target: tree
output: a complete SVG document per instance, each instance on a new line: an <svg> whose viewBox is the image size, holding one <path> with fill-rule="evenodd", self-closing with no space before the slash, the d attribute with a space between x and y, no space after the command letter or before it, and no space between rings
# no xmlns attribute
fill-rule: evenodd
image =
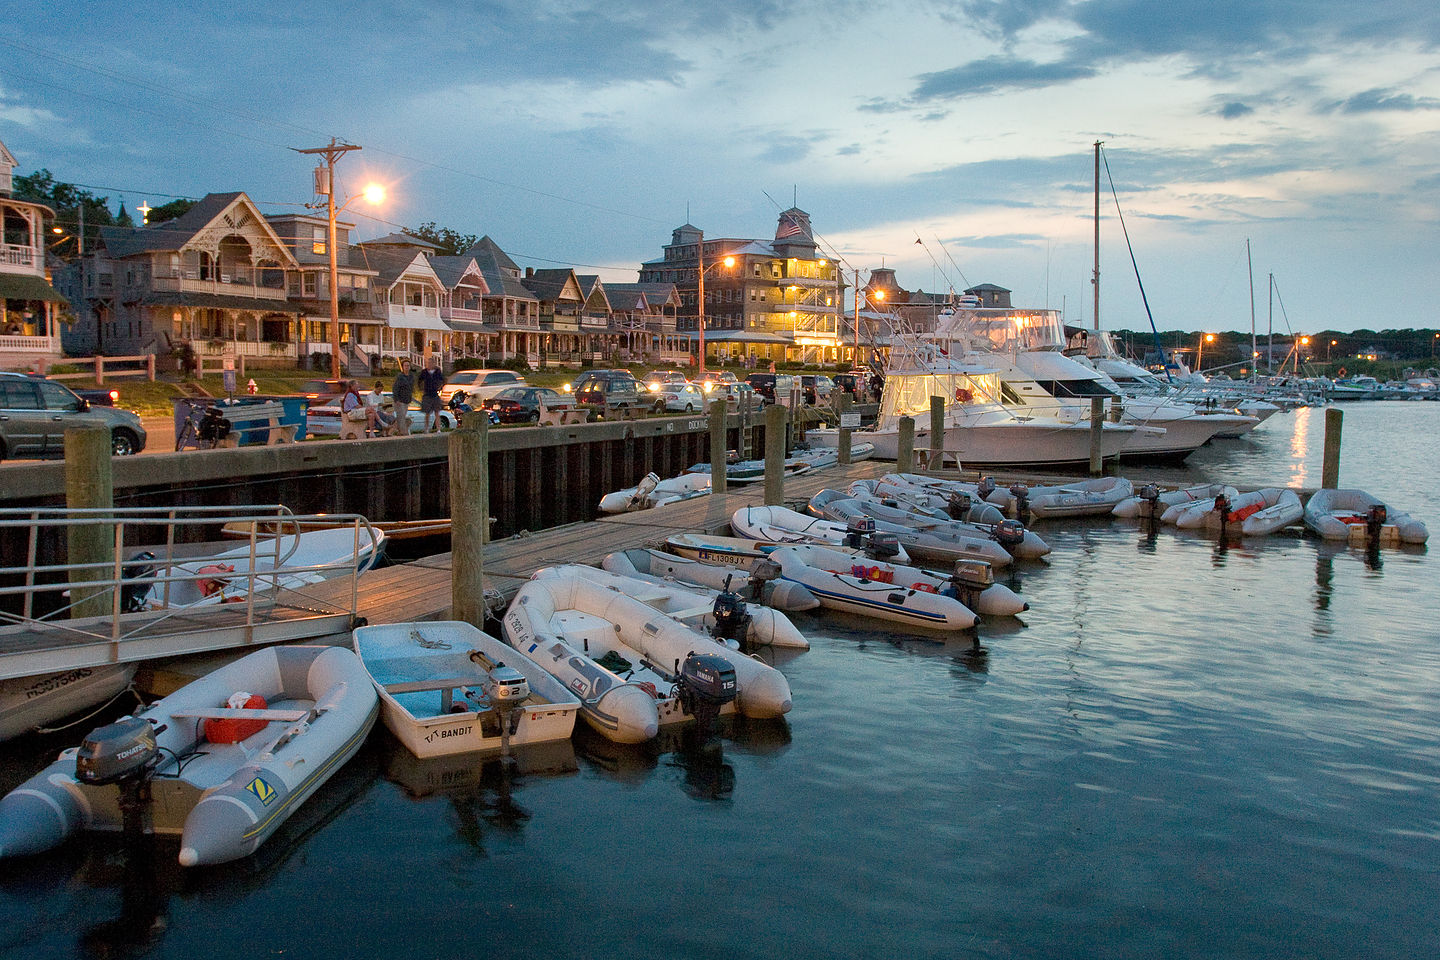
<svg viewBox="0 0 1440 960"><path fill-rule="evenodd" d="M46 205L56 212L55 225L64 230L64 236L52 241L51 250L54 255L65 260L75 259L80 251L75 239L81 218L80 211L84 211L85 249L93 249L98 241L100 228L116 223L108 205L108 197L97 197L89 191L70 184L57 181L46 168L31 174L14 177L13 192L15 197Z"/></svg>
<svg viewBox="0 0 1440 960"><path fill-rule="evenodd" d="M472 234L463 234L447 227L441 227L432 221L424 223L418 228L404 231L411 235L435 244L440 248L438 252L443 255L459 255L476 243L479 238Z"/></svg>
<svg viewBox="0 0 1440 960"><path fill-rule="evenodd" d="M151 208L146 216L147 224L154 225L176 219L189 211L195 205L196 201L183 198L177 198L159 206Z"/></svg>

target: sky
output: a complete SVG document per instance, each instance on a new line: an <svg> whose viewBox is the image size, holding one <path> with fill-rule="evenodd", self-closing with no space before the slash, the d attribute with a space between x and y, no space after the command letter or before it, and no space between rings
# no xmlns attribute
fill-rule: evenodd
<svg viewBox="0 0 1440 960"><path fill-rule="evenodd" d="M818 241L850 271L892 266L902 286L941 292L987 282L1010 288L1015 305L1064 309L1067 322L1092 324L1094 141L1103 140L1100 321L1107 330L1149 326L1116 208L1122 213L1149 308L1160 330L1249 330L1252 305L1261 332L1440 327L1440 7L1431 0L906 0L736 0L714 4L649 0L354 1L344 4L6 3L0 22L0 135L27 173L40 168L135 208L140 202L242 189L273 213L312 201L311 159L291 151L339 138L363 147L339 161L340 188L355 195L372 179L389 187L383 208L349 207L361 240L427 221L494 239L523 266L564 266L628 282L687 219L711 237L771 238L779 212L795 203L810 214Z"/></svg>

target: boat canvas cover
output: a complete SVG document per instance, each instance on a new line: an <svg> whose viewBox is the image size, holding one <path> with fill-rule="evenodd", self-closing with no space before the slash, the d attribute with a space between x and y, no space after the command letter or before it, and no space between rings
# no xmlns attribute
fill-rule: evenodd
<svg viewBox="0 0 1440 960"><path fill-rule="evenodd" d="M887 375L880 413L880 421L888 425L902 417L929 417L931 397L943 397L947 406L974 401L997 402L1000 395L1001 381L999 372L977 370L969 372L954 371L918 373L898 372Z"/></svg>

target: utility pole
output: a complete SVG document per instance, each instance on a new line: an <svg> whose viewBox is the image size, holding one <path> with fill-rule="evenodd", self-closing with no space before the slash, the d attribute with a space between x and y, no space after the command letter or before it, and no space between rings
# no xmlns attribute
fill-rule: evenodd
<svg viewBox="0 0 1440 960"><path fill-rule="evenodd" d="M293 148L297 153L322 155L326 162L326 167L316 169L316 193L324 193L326 197L328 228L327 246L329 267L330 334L331 344L331 379L341 379L340 340L340 329L338 311L338 272L336 248L336 210L334 190L335 186L334 172L336 160L347 152L361 150L361 146L340 142L333 138L328 146L313 148ZM322 178L321 170L325 171Z"/></svg>
<svg viewBox="0 0 1440 960"><path fill-rule="evenodd" d="M860 365L860 309L861 289L859 283L859 271L857 266L854 270L855 285L854 304L854 348L852 368L858 373Z"/></svg>
<svg viewBox="0 0 1440 960"><path fill-rule="evenodd" d="M698 373L703 376L705 372L705 310L704 275L705 271L703 247L704 243L704 235L701 229L697 249L698 264L697 275L698 288L697 293L699 355L698 356Z"/></svg>

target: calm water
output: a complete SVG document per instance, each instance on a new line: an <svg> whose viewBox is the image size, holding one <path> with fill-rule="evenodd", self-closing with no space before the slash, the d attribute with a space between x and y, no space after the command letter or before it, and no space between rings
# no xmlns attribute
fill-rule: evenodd
<svg viewBox="0 0 1440 960"><path fill-rule="evenodd" d="M1033 605L1023 622L981 627L981 651L800 617L814 649L783 661L796 704L786 723L733 727L716 757L674 745L630 751L584 736L505 775L496 764L414 762L378 727L366 750L251 861L191 874L175 866L173 843L130 854L118 843L85 838L56 855L0 866L0 953L7 956L586 957L1432 957L1440 948L1440 650L1435 570L1425 551L1385 550L1378 559L1295 536L1229 543L1115 523L1037 526L1056 548L1049 563L1023 567L1014 581ZM1348 406L1342 476L1440 527L1440 403ZM1195 458L1189 477L1317 486L1324 411L1295 411ZM65 740L0 747L0 788L9 789Z"/></svg>

